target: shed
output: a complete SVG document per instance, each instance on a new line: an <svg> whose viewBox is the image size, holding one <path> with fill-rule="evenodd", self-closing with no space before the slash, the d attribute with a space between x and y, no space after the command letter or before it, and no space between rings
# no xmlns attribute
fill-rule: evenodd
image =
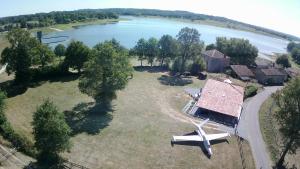
<svg viewBox="0 0 300 169"><path fill-rule="evenodd" d="M230 66L234 73L242 80L246 81L250 80L250 79L255 77L254 73L245 65L232 65Z"/></svg>

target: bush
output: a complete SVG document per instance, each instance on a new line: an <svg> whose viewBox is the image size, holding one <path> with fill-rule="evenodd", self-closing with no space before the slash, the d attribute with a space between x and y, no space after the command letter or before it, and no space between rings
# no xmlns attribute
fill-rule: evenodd
<svg viewBox="0 0 300 169"><path fill-rule="evenodd" d="M256 86L250 85L246 87L245 90L245 98L251 97L257 94L257 92L258 88Z"/></svg>
<svg viewBox="0 0 300 169"><path fill-rule="evenodd" d="M60 77L69 74L69 72L65 71L63 67L63 63L55 65L48 66L42 67L35 69L32 70L33 80L44 80L46 79Z"/></svg>

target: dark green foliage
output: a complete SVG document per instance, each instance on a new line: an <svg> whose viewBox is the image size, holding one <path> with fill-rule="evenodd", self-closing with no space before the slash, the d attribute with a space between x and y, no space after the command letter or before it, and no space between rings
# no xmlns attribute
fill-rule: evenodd
<svg viewBox="0 0 300 169"><path fill-rule="evenodd" d="M159 52L158 59L161 63L161 65L162 67L165 61L167 61L168 62L173 59L177 56L179 51L178 50L178 46L179 48L177 41L172 36L168 35L164 35L160 38L159 43Z"/></svg>
<svg viewBox="0 0 300 169"><path fill-rule="evenodd" d="M84 63L88 60L88 54L89 56L90 49L81 42L79 41L72 41L67 48L65 54L66 56L64 60L64 67L65 65L66 69L71 68L75 69L80 73L82 68L83 68Z"/></svg>
<svg viewBox="0 0 300 169"><path fill-rule="evenodd" d="M290 42L287 46L287 51L289 52L293 52L291 51L295 48L300 48L300 43Z"/></svg>
<svg viewBox="0 0 300 169"><path fill-rule="evenodd" d="M172 65L171 69L173 73L180 72L180 69L182 65L182 59L179 57L175 58L175 59Z"/></svg>
<svg viewBox="0 0 300 169"><path fill-rule="evenodd" d="M4 139L6 139L11 142L14 147L28 155L34 157L36 153L34 147L33 148L33 143L29 141L26 137L20 134L15 132L10 124L7 119L4 112L5 108L5 101L6 97L4 93L0 91L0 132Z"/></svg>
<svg viewBox="0 0 300 169"><path fill-rule="evenodd" d="M300 48L293 48L292 52L291 53L293 59L299 64L300 64Z"/></svg>
<svg viewBox="0 0 300 169"><path fill-rule="evenodd" d="M198 58L190 65L190 69L189 70L192 75L200 75L198 74L206 69L206 66L204 60L200 57Z"/></svg>
<svg viewBox="0 0 300 169"><path fill-rule="evenodd" d="M39 106L33 116L33 123L32 121L33 128L33 132L35 140L35 146L38 151L38 162L44 164L44 163L51 164L56 163L59 159L59 153L66 151L64 150L69 150L70 146L71 146L70 141L70 135L71 131L70 127L66 123L64 114L58 110L56 106L50 101L46 100L41 106Z"/></svg>
<svg viewBox="0 0 300 169"><path fill-rule="evenodd" d="M208 45L207 45L205 50L208 50L217 49L216 45L214 44L210 44Z"/></svg>
<svg viewBox="0 0 300 169"><path fill-rule="evenodd" d="M182 73L185 71L185 67L187 60L192 59L194 59L201 54L201 52L204 46L204 43L200 41L200 35L198 31L195 29L186 27L181 29L177 36L180 50L180 56L181 60L180 73Z"/></svg>
<svg viewBox="0 0 300 169"><path fill-rule="evenodd" d="M279 108L276 112L275 116L280 125L280 131L282 135L283 143L283 148L281 156L277 162L277 166L279 167L283 166L285 157L287 153L292 153L290 154L296 153L297 150L300 144L300 108L300 78L296 78L296 79L291 80L283 89L277 92L274 96L276 103Z"/></svg>
<svg viewBox="0 0 300 169"><path fill-rule="evenodd" d="M157 39L152 37L152 38L149 39L146 44L146 57L152 68L153 63L155 59L155 57L157 57L159 53L158 41Z"/></svg>
<svg viewBox="0 0 300 169"><path fill-rule="evenodd" d="M131 53L138 56L138 60L140 60L141 64L142 67L143 65L143 60L147 59L146 58L145 54L147 45L147 41L143 38L139 39L137 43L133 48L131 51L133 52Z"/></svg>
<svg viewBox="0 0 300 169"><path fill-rule="evenodd" d="M15 83L25 85L30 82L31 79L30 68L34 62L35 62L40 59L34 57L36 56L32 54L34 50L39 44L39 43L35 38L31 37L29 32L25 30L21 29L14 29L7 34L7 38L10 44L10 47L5 48L1 55L1 62L2 64L9 63L5 71L9 74L15 72Z"/></svg>
<svg viewBox="0 0 300 169"><path fill-rule="evenodd" d="M258 88L256 86L250 85L245 88L245 93L244 97L246 98L251 97L257 94L257 92Z"/></svg>
<svg viewBox="0 0 300 169"><path fill-rule="evenodd" d="M280 65L285 68L291 67L291 64L290 63L287 55L283 54L284 55L280 55L276 60L276 64Z"/></svg>
<svg viewBox="0 0 300 169"><path fill-rule="evenodd" d="M51 63L53 60L55 55L54 53L49 46L42 44L38 43L36 47L34 47L31 53L31 54L33 57L34 58L33 63L35 65L41 65L43 67L47 64Z"/></svg>
<svg viewBox="0 0 300 169"><path fill-rule="evenodd" d="M217 40L216 45L218 50L223 53L229 56L230 58L231 64L237 64L246 65L250 66L255 64L255 60L258 55L258 49L254 46L247 40L243 39L233 38L228 39L224 37L218 37Z"/></svg>
<svg viewBox="0 0 300 169"><path fill-rule="evenodd" d="M60 44L56 46L54 50L55 55L60 56L58 57L65 56L66 49L64 45Z"/></svg>
<svg viewBox="0 0 300 169"><path fill-rule="evenodd" d="M95 46L90 55L91 57L85 65L85 70L82 75L80 79L79 86L80 91L94 98L98 104L108 105L112 100L116 98L116 91L119 90L124 89L132 73L132 67L129 60L128 51L126 50L119 50L119 48L110 41L106 41Z"/></svg>
<svg viewBox="0 0 300 169"><path fill-rule="evenodd" d="M20 28L26 28L30 29L38 27L43 27L50 26L56 24L65 24L73 22L77 22L89 20L94 19L117 19L118 17L119 16L111 12L106 12L91 10L78 10L76 11L63 11L59 12L41 13L33 14L29 15L25 15L6 17L0 18L0 25L4 25L5 26L1 27L0 31L10 31L11 29L19 27Z"/></svg>

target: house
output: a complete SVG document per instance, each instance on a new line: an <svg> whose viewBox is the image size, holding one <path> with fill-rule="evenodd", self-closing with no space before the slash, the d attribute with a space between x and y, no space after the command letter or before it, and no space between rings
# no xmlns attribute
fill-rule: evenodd
<svg viewBox="0 0 300 169"><path fill-rule="evenodd" d="M287 81L287 74L277 68L271 67L269 68L256 69L255 76L259 83L271 85L276 84L283 84L286 79Z"/></svg>
<svg viewBox="0 0 300 169"><path fill-rule="evenodd" d="M210 118L212 120L222 123L232 125L236 124L239 120L242 109L243 100L244 96L244 89L243 87L231 84L230 81L225 82L209 79L206 83L202 90L201 95L197 102L198 112L197 110L197 115Z"/></svg>
<svg viewBox="0 0 300 169"><path fill-rule="evenodd" d="M211 50L208 50L202 53L204 59L206 64L207 71L210 72L215 72L215 73L219 72L223 72L225 68L229 66L230 62L230 57L227 56L215 49Z"/></svg>
<svg viewBox="0 0 300 169"><path fill-rule="evenodd" d="M230 66L235 75L242 80L247 81L251 80L250 79L255 77L254 73L249 69L248 68L247 66L243 65L232 65Z"/></svg>

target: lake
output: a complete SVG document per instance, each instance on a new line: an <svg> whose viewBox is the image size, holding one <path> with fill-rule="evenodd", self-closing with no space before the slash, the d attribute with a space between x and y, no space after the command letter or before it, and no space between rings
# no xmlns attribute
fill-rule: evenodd
<svg viewBox="0 0 300 169"><path fill-rule="evenodd" d="M201 35L200 39L204 41L206 45L211 43L215 43L216 37L224 36L227 37L232 37L248 39L249 41L259 49L260 55L262 57L266 57L265 53L268 55L274 53L285 53L288 41L255 33L224 28L214 26L191 23L167 19L161 18L129 17L127 16L123 18L130 19L111 24L95 25L91 25L81 26L75 29L68 30L59 32L53 32L49 34L45 35L45 37L62 36L68 36L68 38L64 38L50 39L44 40L45 43L49 42L58 41L66 39L66 41L59 43L67 44L73 39L78 40L83 42L90 47L92 47L96 44L100 42L114 38L118 40L121 44L128 48L133 47L140 38L146 38L154 37L159 38L165 34L169 34L175 37L177 35L181 28L186 27L194 28L198 30ZM57 45L57 42L50 45L53 46Z"/></svg>

